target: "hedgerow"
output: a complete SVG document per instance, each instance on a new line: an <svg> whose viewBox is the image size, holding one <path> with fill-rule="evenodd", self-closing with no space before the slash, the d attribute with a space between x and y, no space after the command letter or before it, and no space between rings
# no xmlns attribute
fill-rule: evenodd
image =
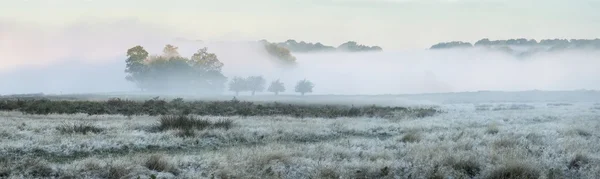
<svg viewBox="0 0 600 179"><path fill-rule="evenodd" d="M81 113L91 115L118 114L127 116L140 115L148 115L152 116L165 115L190 115L231 116L266 116L277 115L297 117L320 117L325 118L348 117L369 117L392 118L400 115L420 118L434 115L441 111L432 107L415 108L403 107L365 106L360 107L341 105L311 105L287 104L275 102L267 103L258 103L235 100L225 101L185 101L180 98L168 102L159 98L155 98L144 101L125 100L116 98L105 101L52 100L46 99L8 99L0 100L0 111L20 111L26 114L48 115L49 114L76 114Z"/></svg>

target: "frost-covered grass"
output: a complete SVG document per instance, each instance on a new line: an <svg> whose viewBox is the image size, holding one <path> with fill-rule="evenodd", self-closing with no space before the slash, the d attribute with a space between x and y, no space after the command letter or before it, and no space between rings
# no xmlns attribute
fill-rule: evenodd
<svg viewBox="0 0 600 179"><path fill-rule="evenodd" d="M552 105L540 104L490 104L490 106L510 106L501 110L478 110L475 104L458 104L442 106L444 113L422 118L394 119L370 118L296 118L284 116L239 117L195 116L212 125L224 121L230 121L229 127L210 127L193 129L194 135L183 137L178 128L160 128L160 117L104 115L95 116L81 115L24 115L19 112L0 112L0 178L138 178L149 178L153 176L160 178L446 178L480 178L484 179L509 178L600 178L600 110L594 110L595 104L573 103L569 105ZM80 126L101 129L95 132L62 132L60 127L76 127Z"/></svg>

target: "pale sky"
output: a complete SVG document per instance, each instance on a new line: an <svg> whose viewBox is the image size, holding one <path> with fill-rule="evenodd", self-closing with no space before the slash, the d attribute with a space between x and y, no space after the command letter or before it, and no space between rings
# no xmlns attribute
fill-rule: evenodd
<svg viewBox="0 0 600 179"><path fill-rule="evenodd" d="M185 48L181 41L172 41L176 38L210 41L206 43L191 45L185 54L190 55L197 49L218 41L255 41L263 39L277 42L293 39L335 46L350 40L363 44L382 46L385 52L359 55L337 54L326 55L312 54L297 54L300 71L290 72L265 67L265 52L231 43L209 48L226 64L224 68L225 75L268 75L267 70L273 70L271 78L280 78L284 72L291 81L304 78L316 79L321 93L337 92L339 88L354 87L353 93L401 93L481 90L564 89L598 89L597 53L539 57L545 59L526 63L503 55L496 65L493 60L498 55L476 52L439 55L435 52L423 50L436 43L457 40L474 42L482 38L498 39L519 38L578 38L600 38L600 0L217 0L213 1L203 0L0 0L0 82L3 78L14 80L4 92L37 91L42 89L60 91L79 86L104 91L116 90L125 85L123 69L126 49L140 44L156 55L167 42ZM382 87L390 81L395 81L395 86ZM95 85L76 85L88 81ZM477 69L481 70L476 77L472 75ZM252 68L245 63L259 65ZM63 64L75 64L68 68ZM249 74L235 74L241 71Z"/></svg>
<svg viewBox="0 0 600 179"><path fill-rule="evenodd" d="M600 0L0 0L0 29L16 24L38 29L59 30L83 23L96 24L119 22L134 22L165 31L171 36L207 40L261 40L279 41L294 39L315 42L336 46L343 42L352 40L369 45L378 45L387 50L418 49L426 48L436 42L458 40L473 42L484 37L494 39L517 38L596 38L600 32ZM8 35L0 33L0 37Z"/></svg>

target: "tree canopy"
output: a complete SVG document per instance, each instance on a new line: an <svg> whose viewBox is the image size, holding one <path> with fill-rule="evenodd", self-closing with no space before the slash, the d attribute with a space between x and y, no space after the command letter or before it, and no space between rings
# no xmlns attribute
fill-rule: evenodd
<svg viewBox="0 0 600 179"><path fill-rule="evenodd" d="M459 41L454 41L452 42L444 42L433 45L430 49L441 49L450 48L454 48L467 47L465 48L473 47L473 45L471 43Z"/></svg>
<svg viewBox="0 0 600 179"><path fill-rule="evenodd" d="M251 76L246 79L246 84L247 90L251 92L252 95L255 95L255 92L260 92L264 91L265 87L265 79L261 76Z"/></svg>
<svg viewBox="0 0 600 179"><path fill-rule="evenodd" d="M293 52L326 52L335 51L336 49L335 47L331 46L326 46L318 42L316 43L308 43L303 41L299 42L291 39L284 42L277 43L277 45L284 47L288 49Z"/></svg>
<svg viewBox="0 0 600 179"><path fill-rule="evenodd" d="M262 41L267 52L268 53L272 56L276 58L280 62L287 65L294 64L296 63L296 59L287 48L280 46L274 43L270 43L265 41Z"/></svg>
<svg viewBox="0 0 600 179"><path fill-rule="evenodd" d="M244 78L237 76L235 77L233 77L229 84L229 90L235 92L237 97L238 94L239 96L239 92L242 92L247 90L246 81Z"/></svg>
<svg viewBox="0 0 600 179"><path fill-rule="evenodd" d="M579 49L594 50L600 50L600 39L573 39L569 40L565 39L545 39L538 41L534 39L523 39L525 38L502 40L492 40L485 38L478 41L473 45L467 42L454 41L454 42L439 43L431 47L432 50L441 49L463 48L476 47L489 49L503 52L515 55L521 57L529 56L541 52L550 52L566 50L575 50Z"/></svg>
<svg viewBox="0 0 600 179"><path fill-rule="evenodd" d="M229 86L229 90L235 92L237 97L238 94L239 96L239 92L249 91L254 96L256 92L260 92L264 91L265 87L266 80L261 76L250 76L246 78L244 78L236 76L230 81Z"/></svg>
<svg viewBox="0 0 600 179"><path fill-rule="evenodd" d="M434 45L429 49L443 49L448 48L467 47L471 46L478 47L492 47L515 46L542 47L549 49L600 49L600 39L573 39L569 40L565 39L544 39L538 42L537 40L533 39L529 39L521 38L517 39L499 40L491 40L487 38L479 40L473 45L467 42L456 41L450 42L444 42Z"/></svg>
<svg viewBox="0 0 600 179"><path fill-rule="evenodd" d="M313 91L314 84L311 82L305 79L304 80L298 81L298 82L295 87L295 92L301 93L302 97L303 95L304 97L305 93L312 93Z"/></svg>
<svg viewBox="0 0 600 179"><path fill-rule="evenodd" d="M170 45L166 45L162 55L150 55L142 46L137 46L132 48L127 51L126 70L127 75L126 79L133 82L143 90L194 93L215 93L223 90L226 77L220 72L223 65L217 58L215 54L208 53L206 48L201 49L190 58L181 57L175 46Z"/></svg>
<svg viewBox="0 0 600 179"><path fill-rule="evenodd" d="M284 85L279 79L274 81L273 81L268 88L268 91L274 93L276 94L274 95L278 95L281 92L285 92L285 90L286 90Z"/></svg>
<svg viewBox="0 0 600 179"><path fill-rule="evenodd" d="M338 47L337 49L342 51L355 52L375 51L382 51L382 48L378 46L366 46L358 43L354 41L351 41L344 43L339 46Z"/></svg>
<svg viewBox="0 0 600 179"><path fill-rule="evenodd" d="M261 40L262 43L269 44L273 44L286 49L291 52L305 53L312 52L332 52L336 51L357 52L378 51L382 51L382 48L378 46L369 46L361 45L356 42L352 41L347 42L336 47L325 45L319 42L314 43L302 41L299 42L292 39L290 39L284 42L270 43L265 40Z"/></svg>

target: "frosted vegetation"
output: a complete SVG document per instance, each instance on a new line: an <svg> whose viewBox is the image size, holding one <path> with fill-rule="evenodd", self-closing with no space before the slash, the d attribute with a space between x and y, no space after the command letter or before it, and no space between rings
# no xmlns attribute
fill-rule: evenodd
<svg viewBox="0 0 600 179"><path fill-rule="evenodd" d="M600 122L598 118L600 111L600 104L588 103L538 103L514 103L446 104L438 106L443 112L427 117L406 116L387 118L369 117L299 118L287 116L139 116L75 114L71 115L28 115L15 111L0 111L0 178L235 178L480 178L484 179L511 178L600 178Z"/></svg>

